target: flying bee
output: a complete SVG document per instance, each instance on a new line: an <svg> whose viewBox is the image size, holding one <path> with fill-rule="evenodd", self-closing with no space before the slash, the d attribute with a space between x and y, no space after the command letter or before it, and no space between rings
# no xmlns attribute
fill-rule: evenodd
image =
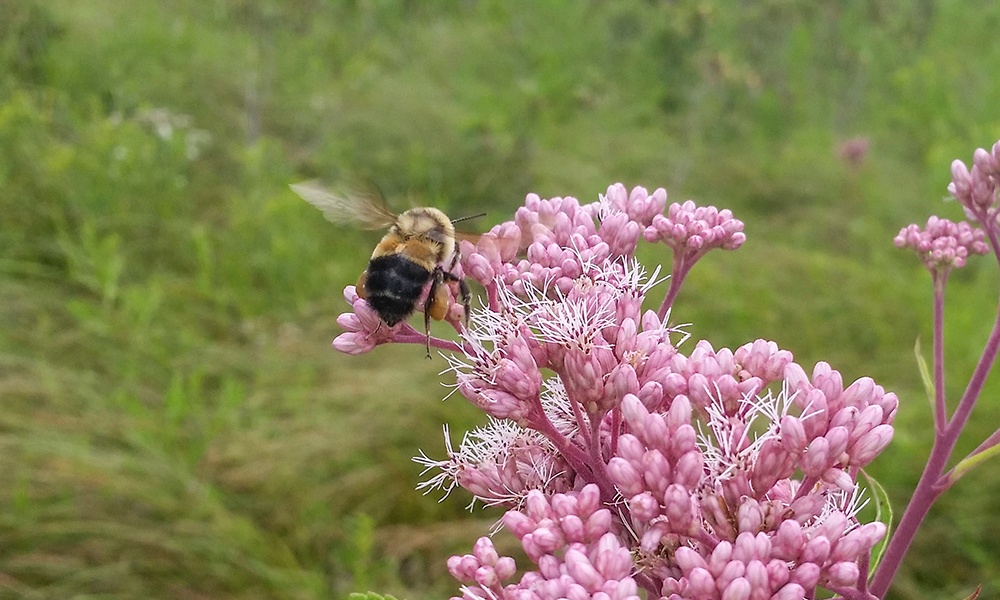
<svg viewBox="0 0 1000 600"><path fill-rule="evenodd" d="M453 220L440 210L432 207L412 208L398 215L390 211L380 197L372 195L352 194L336 195L311 181L289 186L295 193L320 210L329 221L340 224L353 223L365 229L389 229L373 251L367 268L358 279L357 292L376 312L384 323L391 327L409 317L415 310L423 290L430 284L423 308L428 357L430 357L430 319L442 320L447 316L449 296L445 282L457 282L467 321L470 308L470 290L465 280L453 273L460 258L454 223L481 216L485 213Z"/></svg>

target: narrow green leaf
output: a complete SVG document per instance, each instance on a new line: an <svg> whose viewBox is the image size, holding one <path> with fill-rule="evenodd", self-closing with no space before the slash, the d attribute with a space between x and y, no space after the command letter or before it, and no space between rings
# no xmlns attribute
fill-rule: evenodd
<svg viewBox="0 0 1000 600"><path fill-rule="evenodd" d="M953 483L974 467L1000 453L1000 444L989 448L977 454L969 456L960 461L951 471L950 483Z"/></svg>
<svg viewBox="0 0 1000 600"><path fill-rule="evenodd" d="M396 600L392 595L381 595L371 591L363 593L357 592L348 595L348 600Z"/></svg>
<svg viewBox="0 0 1000 600"><path fill-rule="evenodd" d="M921 378L927 397L928 401L931 406L932 410L935 410L934 383L928 366L921 352L921 347L919 338L917 338L914 349L914 352Z"/></svg>
<svg viewBox="0 0 1000 600"><path fill-rule="evenodd" d="M869 569L869 578L873 575L885 552L891 534L893 519L893 513L890 500L883 486L862 468L861 473L865 478L868 488L875 505L876 512L875 519L886 524L887 528L885 536L872 550L872 558Z"/></svg>

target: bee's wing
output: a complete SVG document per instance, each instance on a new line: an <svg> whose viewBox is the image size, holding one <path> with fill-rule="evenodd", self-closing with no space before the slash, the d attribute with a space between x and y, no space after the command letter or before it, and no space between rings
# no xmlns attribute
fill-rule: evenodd
<svg viewBox="0 0 1000 600"><path fill-rule="evenodd" d="M474 234L456 231L455 236L457 240L471 243L481 252L495 256L504 261L511 261L522 250L521 243L521 234L516 230L501 229L481 234Z"/></svg>
<svg viewBox="0 0 1000 600"><path fill-rule="evenodd" d="M339 194L330 191L320 185L315 181L306 181L296 184L291 184L290 188L303 199L321 211L327 220L339 224L351 223L366 229L385 229L395 223L396 215L391 212L379 195L353 192Z"/></svg>

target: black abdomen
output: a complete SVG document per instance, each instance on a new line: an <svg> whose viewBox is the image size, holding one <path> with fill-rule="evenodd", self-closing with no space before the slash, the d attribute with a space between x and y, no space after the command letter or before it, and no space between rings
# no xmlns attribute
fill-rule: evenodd
<svg viewBox="0 0 1000 600"><path fill-rule="evenodd" d="M432 272L396 253L373 258L369 263L365 288L368 303L372 306L386 324L393 326L407 317L413 312L417 301L424 287L430 280Z"/></svg>

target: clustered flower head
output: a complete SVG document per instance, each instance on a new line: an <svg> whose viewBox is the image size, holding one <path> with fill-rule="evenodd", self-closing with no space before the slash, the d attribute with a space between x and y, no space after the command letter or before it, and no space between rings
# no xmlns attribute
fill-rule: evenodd
<svg viewBox="0 0 1000 600"><path fill-rule="evenodd" d="M969 217L985 223L987 216L995 218L1000 194L1000 140L989 151L980 148L975 151L971 171L961 160L954 160L951 166L952 180L947 189L962 205Z"/></svg>
<svg viewBox="0 0 1000 600"><path fill-rule="evenodd" d="M487 424L465 434L456 450L446 432L447 458L437 461L422 455L416 460L437 473L421 486L426 489L463 487L483 503L509 508L501 523L518 538L532 564L518 573L513 558L499 556L487 537L477 542L471 554L453 557L448 563L465 599L623 599L639 597L713 599L806 598L821 586L838 593L865 588L869 553L887 532L884 523L862 523L858 513L866 502L857 475L891 441L898 399L866 377L845 386L839 373L821 362L809 374L773 342L757 340L734 350L714 348L705 340L684 353L685 330L667 322L676 282L709 248L734 249L744 242L743 225L728 212L689 203L666 205L666 191L625 190L619 183L591 205L573 199L529 196L512 221L496 226L475 244L462 243L462 270L486 289L486 298L447 359L458 392L489 415ZM671 291L655 311L643 307L646 296L659 281L659 268L648 274L633 256L640 239L664 243L673 254Z"/></svg>
<svg viewBox="0 0 1000 600"><path fill-rule="evenodd" d="M909 248L915 251L929 271L938 276L947 276L951 269L964 267L968 257L975 254L984 255L989 252L987 231L963 221L957 223L931 215L923 229L914 223L902 229L893 241L898 248ZM995 233L998 226L998 213L1000 209L1000 140L989 151L980 148L975 151L971 170L960 160L952 161L952 181L948 186L949 193L959 201L969 219L982 225L991 231L989 239L996 243Z"/></svg>
<svg viewBox="0 0 1000 600"><path fill-rule="evenodd" d="M931 215L923 229L915 224L903 228L893 241L898 248L909 248L915 251L929 271L946 273L952 269L964 267L969 254L983 255L988 253L984 230L972 226L963 220L957 223Z"/></svg>

